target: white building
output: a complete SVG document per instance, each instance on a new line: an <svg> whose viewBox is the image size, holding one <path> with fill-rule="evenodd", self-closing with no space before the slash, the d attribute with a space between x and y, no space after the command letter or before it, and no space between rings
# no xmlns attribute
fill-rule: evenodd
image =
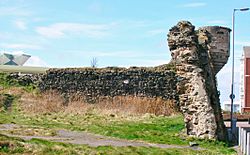
<svg viewBox="0 0 250 155"><path fill-rule="evenodd" d="M21 66L31 57L30 55L22 54L12 54L4 53L0 53L0 65L10 65Z"/></svg>

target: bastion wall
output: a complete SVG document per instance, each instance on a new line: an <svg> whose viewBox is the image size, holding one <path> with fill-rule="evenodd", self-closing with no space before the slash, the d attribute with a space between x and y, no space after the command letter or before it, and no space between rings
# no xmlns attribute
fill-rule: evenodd
<svg viewBox="0 0 250 155"><path fill-rule="evenodd" d="M187 135L202 138L225 140L227 139L227 133L223 122L217 85L216 75L227 62L229 54L230 29L218 26L212 26L202 27L196 30L194 26L189 21L181 21L170 29L168 35L168 44L172 58L169 64L153 67L141 67L119 68L115 67L99 68L78 68L50 69L44 74L35 79L40 91L55 90L59 92L67 99L77 96L91 103L95 103L98 98L103 97L127 96L131 96L152 98L156 98L160 97L164 100L172 100L183 114L187 131Z"/></svg>
<svg viewBox="0 0 250 155"><path fill-rule="evenodd" d="M92 68L58 69L51 69L41 78L42 82L39 83L39 87L42 91L49 90L56 90L63 94L64 97L76 96L80 96L84 99L89 102L93 102L100 97L128 96L148 97L150 98L159 97L166 100L178 100L178 95L176 91L177 82L177 78L175 72L168 67L170 65L163 65L160 67L145 68L143 67L131 67L127 69L125 68L110 67L104 68Z"/></svg>

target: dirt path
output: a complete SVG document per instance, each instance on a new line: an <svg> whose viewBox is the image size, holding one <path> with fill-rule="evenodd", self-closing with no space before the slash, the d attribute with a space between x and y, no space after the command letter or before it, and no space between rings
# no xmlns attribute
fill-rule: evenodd
<svg viewBox="0 0 250 155"><path fill-rule="evenodd" d="M188 146L168 145L164 144L157 144L149 143L138 141L127 140L114 138L103 136L85 132L81 132L62 130L58 130L56 136L35 136L17 135L2 133L3 134L12 137L19 137L26 140L31 140L29 139L35 138L47 140L51 141L67 143L76 144L85 144L93 147L102 146L133 146L137 147L139 146L148 147L169 148L187 148L195 150L204 150L196 146L192 147ZM16 129L20 126L13 124L3 124L1 125L0 126L0 132L2 131L6 131Z"/></svg>

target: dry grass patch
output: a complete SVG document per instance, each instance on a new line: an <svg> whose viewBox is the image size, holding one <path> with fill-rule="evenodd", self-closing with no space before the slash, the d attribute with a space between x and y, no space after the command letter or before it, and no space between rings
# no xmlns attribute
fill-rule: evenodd
<svg viewBox="0 0 250 155"><path fill-rule="evenodd" d="M111 99L105 99L96 104L96 109L100 110L100 111L113 113L117 114L134 115L142 115L147 113L156 115L160 115L169 116L177 113L176 110L175 106L173 101L169 100L164 100L160 98L148 98L144 97L126 96L118 96Z"/></svg>
<svg viewBox="0 0 250 155"><path fill-rule="evenodd" d="M168 116L173 115L178 113L175 106L174 102L170 100L164 100L160 98L152 98L129 96L119 96L111 98L104 97L100 98L93 104L87 103L80 99L76 100L72 100L66 103L62 97L58 93L49 91L38 95L34 94L27 93L21 96L21 106L22 110L29 113L40 114L59 112L67 113L72 114L84 114L90 112L95 112L99 114L118 115L143 115L147 113L157 115L161 115Z"/></svg>
<svg viewBox="0 0 250 155"><path fill-rule="evenodd" d="M22 110L25 112L29 113L40 114L52 113L62 111L64 108L63 104L64 102L63 98L57 93L55 92L48 91L48 92L40 94L36 94L28 93L23 94L20 100Z"/></svg>
<svg viewBox="0 0 250 155"><path fill-rule="evenodd" d="M0 87L0 94L8 94L12 95L19 96L25 93L26 92L23 88L17 87L13 87L1 89L1 85Z"/></svg>

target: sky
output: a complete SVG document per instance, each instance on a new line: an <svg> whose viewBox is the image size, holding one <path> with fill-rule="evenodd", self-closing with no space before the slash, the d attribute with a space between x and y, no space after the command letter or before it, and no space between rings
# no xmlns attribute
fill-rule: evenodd
<svg viewBox="0 0 250 155"><path fill-rule="evenodd" d="M30 66L65 67L90 67L92 58L96 58L98 67L117 66L123 67L136 66L154 66L168 63L171 58L167 43L167 34L170 28L175 25L181 20L189 20L196 28L204 26L221 26L232 28L232 10L235 8L250 7L250 1L248 0L187 0L70 0L0 0L0 51L12 53L25 53L32 56L25 65ZM246 12L236 12L235 25L235 85L236 101L239 101L239 86L240 60L243 50L243 46L250 46L250 11ZM220 90L222 103L229 100L231 77L231 57L228 62L218 74L218 89Z"/></svg>

